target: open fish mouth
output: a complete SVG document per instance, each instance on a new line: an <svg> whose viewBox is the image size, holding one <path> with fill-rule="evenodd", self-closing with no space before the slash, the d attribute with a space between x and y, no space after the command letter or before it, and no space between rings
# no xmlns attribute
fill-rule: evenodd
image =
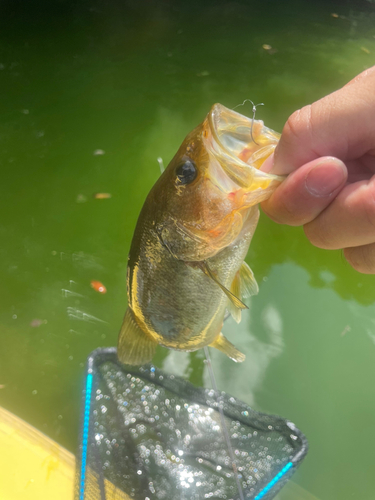
<svg viewBox="0 0 375 500"><path fill-rule="evenodd" d="M272 181L280 183L284 177L267 174L259 170L265 160L273 153L281 135L265 126L263 121L250 118L243 115L220 104L214 104L207 117L208 139L208 149L217 159L228 176L239 186L247 188L251 185L256 189L254 182L260 181L259 187L265 185L263 181L267 179L267 186Z"/></svg>

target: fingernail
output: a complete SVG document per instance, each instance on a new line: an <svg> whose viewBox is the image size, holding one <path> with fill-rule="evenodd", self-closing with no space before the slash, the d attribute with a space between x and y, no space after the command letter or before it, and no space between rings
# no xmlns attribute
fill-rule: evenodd
<svg viewBox="0 0 375 500"><path fill-rule="evenodd" d="M261 171L268 173L270 173L273 167L274 161L274 153L272 153L264 162L260 168Z"/></svg>
<svg viewBox="0 0 375 500"><path fill-rule="evenodd" d="M267 172L274 175L286 175L292 172L296 168L291 165L292 164L284 165L280 162L279 148L279 144L278 144L273 154L270 158L272 157L272 166Z"/></svg>
<svg viewBox="0 0 375 500"><path fill-rule="evenodd" d="M332 157L326 157L321 160L310 170L305 179L305 185L308 192L315 197L322 197L331 195L331 194L345 183L347 178L347 169L344 163L339 159Z"/></svg>

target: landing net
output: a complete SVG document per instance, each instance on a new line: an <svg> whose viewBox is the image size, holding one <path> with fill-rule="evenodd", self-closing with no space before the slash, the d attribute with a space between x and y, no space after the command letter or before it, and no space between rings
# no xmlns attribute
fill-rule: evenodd
<svg viewBox="0 0 375 500"><path fill-rule="evenodd" d="M220 415L217 395L213 389L198 388L180 377L166 373L150 364L138 368L122 365L117 361L116 348L94 350L88 359L84 395L80 443L77 463L75 500L170 500L239 499L239 494L231 456L222 427L223 419ZM270 500L288 480L307 452L307 440L294 424L280 417L257 412L238 399L220 391L220 405L231 444L244 498L255 500Z"/></svg>

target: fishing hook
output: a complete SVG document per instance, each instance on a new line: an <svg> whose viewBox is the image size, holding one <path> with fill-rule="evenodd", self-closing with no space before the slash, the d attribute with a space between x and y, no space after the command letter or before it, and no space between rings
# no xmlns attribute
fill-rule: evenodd
<svg viewBox="0 0 375 500"><path fill-rule="evenodd" d="M252 111L253 113L251 126L250 131L250 135L253 142L257 145L260 145L254 140L252 130L253 132L253 126L255 118L256 110L257 106L264 105L264 103L262 103L254 104L252 100L250 99L245 99L242 104L239 104L233 108L233 110L240 106L243 106L246 102L250 102L252 105Z"/></svg>

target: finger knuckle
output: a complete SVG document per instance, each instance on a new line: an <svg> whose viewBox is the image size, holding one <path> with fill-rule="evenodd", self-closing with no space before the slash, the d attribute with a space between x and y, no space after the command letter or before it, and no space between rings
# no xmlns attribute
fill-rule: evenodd
<svg viewBox="0 0 375 500"><path fill-rule="evenodd" d="M277 199L272 205L267 202L262 204L262 208L263 210L269 218L278 224L281 224L293 226L298 226L303 224L304 222L298 214L293 206L289 203L287 198L283 197Z"/></svg>
<svg viewBox="0 0 375 500"><path fill-rule="evenodd" d="M372 182L368 187L369 191L368 196L364 196L363 198L364 204L364 214L366 218L367 223L370 228L375 231L375 182Z"/></svg>
<svg viewBox="0 0 375 500"><path fill-rule="evenodd" d="M324 229L321 222L319 228L316 227L316 223L312 222L304 225L304 231L306 236L311 243L318 248L325 249L333 249L335 248L332 243L332 238L329 232Z"/></svg>
<svg viewBox="0 0 375 500"><path fill-rule="evenodd" d="M306 221L303 215L300 211L296 210L296 207L292 200L288 199L289 198L284 198L280 205L280 219L282 219L284 224L287 224L291 226L298 226L303 225Z"/></svg>
<svg viewBox="0 0 375 500"><path fill-rule="evenodd" d="M375 274L375 244L368 245L357 247L344 249L344 254L345 258L350 265L357 271L363 274Z"/></svg>
<svg viewBox="0 0 375 500"><path fill-rule="evenodd" d="M312 125L311 121L312 109L310 104L294 112L288 119L284 127L282 135L284 139L293 142L296 140L300 140L301 136L305 135L306 131L311 129Z"/></svg>
<svg viewBox="0 0 375 500"><path fill-rule="evenodd" d="M277 210L275 210L269 202L264 202L260 205L264 213L274 222L278 224L284 224L286 223L282 220L280 218Z"/></svg>

